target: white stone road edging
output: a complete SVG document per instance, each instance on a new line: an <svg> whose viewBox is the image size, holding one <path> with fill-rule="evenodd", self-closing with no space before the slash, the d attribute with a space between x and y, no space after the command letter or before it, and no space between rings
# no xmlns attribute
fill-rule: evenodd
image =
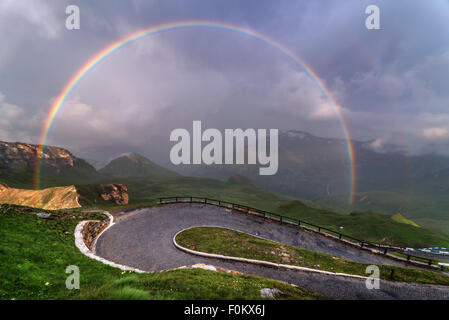
<svg viewBox="0 0 449 320"><path fill-rule="evenodd" d="M83 211L86 212L99 212L103 213L108 216L109 220L109 225L101 232L97 236L94 241L92 246L94 250L91 250L85 245L82 233L83 228L85 224L96 220L85 220L78 223L75 229L75 244L78 249L85 255L90 258L101 262L104 264L121 269L127 271L133 271L139 273L148 273L148 271L145 271L135 268L118 264L103 258L95 254L95 249L96 243L100 236L108 229L115 224L113 216L107 211L95 210ZM240 273L235 271L217 267L212 265L197 264L190 266L182 266L174 268L159 271L163 272L175 270L182 269L200 268L204 269L224 272L229 273Z"/></svg>
<svg viewBox="0 0 449 320"><path fill-rule="evenodd" d="M97 235L92 244L92 251L95 255L96 253L96 243L97 241L104 232L115 224L113 216L107 211L100 211L103 213L107 215L109 219L109 223L107 227L100 232L101 233Z"/></svg>
<svg viewBox="0 0 449 320"><path fill-rule="evenodd" d="M249 259L245 258L228 256L216 254L206 253L189 249L184 247L180 245L176 242L176 238L181 232L195 228L202 227L213 227L222 228L226 229L240 232L242 231L229 228L218 226L195 226L193 227L186 228L176 233L173 238L173 243L176 248L182 251L195 255L211 258L216 258L226 260L244 262L258 265L262 265L271 266L277 268L289 269L330 275L337 276L354 278L363 279L369 279L367 277L356 275L341 273L337 273L315 269L297 266L291 265L281 264L260 260ZM250 234L243 232L243 233L265 240L273 242L276 242L274 241Z"/></svg>
<svg viewBox="0 0 449 320"><path fill-rule="evenodd" d="M83 228L86 223L92 222L92 220L85 220L78 223L75 229L75 244L80 251L85 255L90 258L94 259L103 263L107 265L121 269L121 270L138 272L139 273L145 273L145 271L135 268L118 264L100 257L98 256L85 245L82 233ZM112 215L109 212L103 211L101 212L104 213L109 217L110 222L107 228L104 229L95 239L93 244L93 248L95 248L96 241L103 232L114 224Z"/></svg>

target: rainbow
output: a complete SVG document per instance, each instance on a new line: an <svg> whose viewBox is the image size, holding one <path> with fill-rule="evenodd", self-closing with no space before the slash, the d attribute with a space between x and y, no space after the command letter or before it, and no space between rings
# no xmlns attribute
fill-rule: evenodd
<svg viewBox="0 0 449 320"><path fill-rule="evenodd" d="M341 110L329 90L324 83L312 68L293 52L276 41L256 31L240 26L221 22L200 20L188 20L190 21L172 22L150 27L133 33L109 45L89 59L72 77L59 94L53 104L45 120L40 136L36 165L33 179L34 187L40 189L40 172L43 149L53 122L58 112L61 108L68 96L76 86L86 75L91 70L102 61L112 54L128 44L134 41L150 35L166 31L188 28L212 28L232 31L254 37L281 51L304 69L316 82L327 98L335 108L335 110L341 122L346 141L348 155L350 163L350 192L349 201L352 205L354 198L356 176L355 167L355 160L353 147L348 128L344 120Z"/></svg>

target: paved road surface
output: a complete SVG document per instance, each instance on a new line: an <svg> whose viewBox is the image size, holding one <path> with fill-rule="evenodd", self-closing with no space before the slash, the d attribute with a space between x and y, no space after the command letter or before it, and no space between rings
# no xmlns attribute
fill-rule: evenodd
<svg viewBox="0 0 449 320"><path fill-rule="evenodd" d="M114 262L150 271L161 270L199 263L211 264L228 269L288 282L331 298L344 299L449 299L449 287L381 281L380 290L367 290L365 284L365 280L299 271L278 269L272 267L201 257L185 253L175 248L172 241L174 235L180 230L194 226L218 226L231 228L272 240L308 249L338 256L353 261L399 266L403 263L380 256L307 231L267 221L257 217L209 205L193 204L172 204L152 208L139 210L118 216L114 225L101 235L96 244L96 253L100 256Z"/></svg>

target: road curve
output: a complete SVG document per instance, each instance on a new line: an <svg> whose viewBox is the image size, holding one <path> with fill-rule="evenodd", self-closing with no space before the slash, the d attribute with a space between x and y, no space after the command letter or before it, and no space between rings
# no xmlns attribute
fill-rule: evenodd
<svg viewBox="0 0 449 320"><path fill-rule="evenodd" d="M182 229L197 226L222 226L265 238L311 250L335 255L353 261L401 266L402 263L381 255L377 255L308 231L275 223L253 216L230 210L202 204L173 204L138 210L116 217L116 223L97 238L95 252L101 257L119 264L149 271L161 270L199 263L211 264L228 269L287 282L331 298L342 299L449 299L449 287L442 286L381 281L379 290L368 290L363 279L343 277L302 271L279 269L266 266L195 256L176 249L173 243L173 236Z"/></svg>

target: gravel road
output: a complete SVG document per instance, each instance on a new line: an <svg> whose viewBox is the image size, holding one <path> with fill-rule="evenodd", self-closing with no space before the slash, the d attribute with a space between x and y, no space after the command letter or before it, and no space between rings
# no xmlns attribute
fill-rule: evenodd
<svg viewBox="0 0 449 320"><path fill-rule="evenodd" d="M268 267L239 262L234 262L196 256L181 251L175 248L172 241L174 235L183 229L195 226L220 226L237 230L272 240L311 250L334 255L354 261L397 266L402 266L402 263L383 256L374 254L314 233L264 220L260 218L213 206L198 204L173 204L138 210L116 217L116 223L99 237L96 244L97 255L114 262L143 270L154 271L201 263L210 264L237 271L287 282L331 298L340 299L449 299L449 287L395 282L381 280L379 290L367 290L364 279L360 279Z"/></svg>

